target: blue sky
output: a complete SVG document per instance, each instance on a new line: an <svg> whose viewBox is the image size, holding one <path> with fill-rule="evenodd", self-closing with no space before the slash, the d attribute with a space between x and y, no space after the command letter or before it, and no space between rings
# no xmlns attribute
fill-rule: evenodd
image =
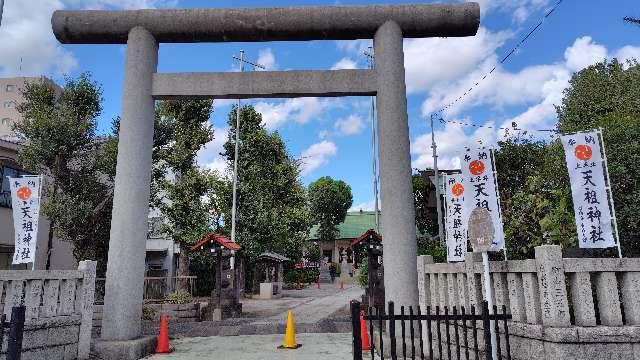
<svg viewBox="0 0 640 360"><path fill-rule="evenodd" d="M554 105L559 103L572 73L604 58L640 58L640 28L622 22L625 15L640 17L640 4L635 0L608 1L604 0L564 0L556 11L521 49L459 104L444 113L444 119L491 126L509 126L514 120L522 130L537 136L547 136L530 129L549 128L556 122ZM116 0L29 0L5 0L4 18L0 31L0 76L31 75L47 75L62 84L64 74L75 76L88 70L103 87L104 110L99 123L99 131L107 131L113 118L119 114L120 107L125 47L118 45L60 45L51 34L50 17L53 9L107 9L221 7L249 7L366 4L370 1L292 1ZM476 38L405 39L405 66L407 74L408 106L414 168L431 167L429 114L459 96L496 64L543 15L554 4L555 0L481 0L481 26ZM371 209L373 199L371 165L369 99L360 97L349 98L259 99L247 101L263 113L266 127L281 134L292 156L304 158L303 181L307 184L324 175L344 180L352 186L355 208ZM272 70L350 68L364 68L368 65L362 51L370 45L369 39L345 42L328 41L296 42L190 44L164 44L160 46L159 72L192 71L237 71L238 67L232 56L244 48L246 57L260 62ZM441 167L454 168L458 166L457 154L467 145L491 145L505 136L504 131L488 128L436 123L436 131ZM224 171L224 164L218 155L226 136L226 121L231 101L217 101L211 120L217 138L198 155L201 166ZM405 3L409 1L377 1L374 3Z"/></svg>

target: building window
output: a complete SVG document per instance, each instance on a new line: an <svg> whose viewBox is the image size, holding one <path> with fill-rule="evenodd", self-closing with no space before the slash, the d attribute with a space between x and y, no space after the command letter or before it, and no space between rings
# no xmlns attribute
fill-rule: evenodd
<svg viewBox="0 0 640 360"><path fill-rule="evenodd" d="M9 84L10 85L6 85L6 92L15 92L16 86L17 85L13 85Z"/></svg>
<svg viewBox="0 0 640 360"><path fill-rule="evenodd" d="M15 102L13 101L5 101L4 104L4 108L14 108L15 106Z"/></svg>
<svg viewBox="0 0 640 360"><path fill-rule="evenodd" d="M0 182L1 183L0 190L0 207L4 207L11 208L11 200L10 185L8 177L15 178L24 175L28 175L29 173L7 166L2 166L0 174L2 178Z"/></svg>
<svg viewBox="0 0 640 360"><path fill-rule="evenodd" d="M9 118L4 118L1 120L1 124L5 126L9 126L11 123L11 119Z"/></svg>

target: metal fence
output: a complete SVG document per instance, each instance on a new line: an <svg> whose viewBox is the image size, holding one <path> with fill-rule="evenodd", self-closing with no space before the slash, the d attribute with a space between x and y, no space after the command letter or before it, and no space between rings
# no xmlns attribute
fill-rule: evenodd
<svg viewBox="0 0 640 360"><path fill-rule="evenodd" d="M393 302L389 302L387 311L378 312L375 308L369 307L366 311L361 309L358 301L351 301L351 310L353 333L353 360L362 360L369 352L372 359L417 359L496 360L511 360L508 322L511 318L503 305L500 313L495 305L491 313L485 300L479 314L473 306L468 311L463 307L444 308L427 306L425 314L419 306L414 311L413 307L400 306L400 312L396 314ZM492 346L492 331L495 335L495 358Z"/></svg>
<svg viewBox="0 0 640 360"><path fill-rule="evenodd" d="M26 306L22 305L23 306L16 306L12 307L11 315L11 319L8 323L6 320L6 314L2 314L0 318L0 347L4 345L4 329L9 328L8 338L6 344L6 349L2 349L1 352L6 353L4 357L8 360L18 360L21 358L22 350L22 345L24 330Z"/></svg>
<svg viewBox="0 0 640 360"><path fill-rule="evenodd" d="M194 294L197 276L179 276L175 277L145 277L144 282L144 301L148 303L153 302L161 302L169 294L173 292L184 283L185 285L191 295ZM103 304L105 291L105 278L97 278L96 283L95 304Z"/></svg>

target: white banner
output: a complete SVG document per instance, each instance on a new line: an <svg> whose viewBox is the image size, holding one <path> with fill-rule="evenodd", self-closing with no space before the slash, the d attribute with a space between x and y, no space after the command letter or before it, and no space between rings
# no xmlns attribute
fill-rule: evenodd
<svg viewBox="0 0 640 360"><path fill-rule="evenodd" d="M28 176L30 177L13 178L9 178L12 201L12 209L15 234L15 250L13 258L13 264L32 263L35 261L40 203L40 177L36 176Z"/></svg>
<svg viewBox="0 0 640 360"><path fill-rule="evenodd" d="M579 247L584 248L604 248L617 246L612 233L612 222L605 183L603 164L603 158L601 154L601 146L597 132L585 132L561 136L563 146L570 179L575 216Z"/></svg>
<svg viewBox="0 0 640 360"><path fill-rule="evenodd" d="M490 212L495 231L494 239L489 251L498 251L504 248L504 238L503 227L497 193L495 174L493 168L491 151L483 148L474 150L468 149L461 155L462 184L465 190L465 205L464 218L465 226L468 226L468 219L469 215L474 208L479 207L485 208Z"/></svg>
<svg viewBox="0 0 640 360"><path fill-rule="evenodd" d="M464 258L467 251L467 222L463 220L466 219L464 212L464 207L465 189L462 183L462 174L456 174L454 175L445 175L445 193L446 225L447 261L452 262L464 261Z"/></svg>

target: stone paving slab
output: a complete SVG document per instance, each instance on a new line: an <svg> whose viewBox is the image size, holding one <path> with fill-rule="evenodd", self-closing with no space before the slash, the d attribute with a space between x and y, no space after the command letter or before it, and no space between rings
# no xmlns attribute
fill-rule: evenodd
<svg viewBox="0 0 640 360"><path fill-rule="evenodd" d="M351 334L319 333L321 334L298 334L296 338L298 343L303 345L298 350L276 348L283 343L283 335L257 335L247 336L186 338L172 341L171 345L175 347L175 351L170 354L151 356L145 359L160 360L180 360L211 359L214 354L216 359L245 360L314 360L318 359L353 360Z"/></svg>

